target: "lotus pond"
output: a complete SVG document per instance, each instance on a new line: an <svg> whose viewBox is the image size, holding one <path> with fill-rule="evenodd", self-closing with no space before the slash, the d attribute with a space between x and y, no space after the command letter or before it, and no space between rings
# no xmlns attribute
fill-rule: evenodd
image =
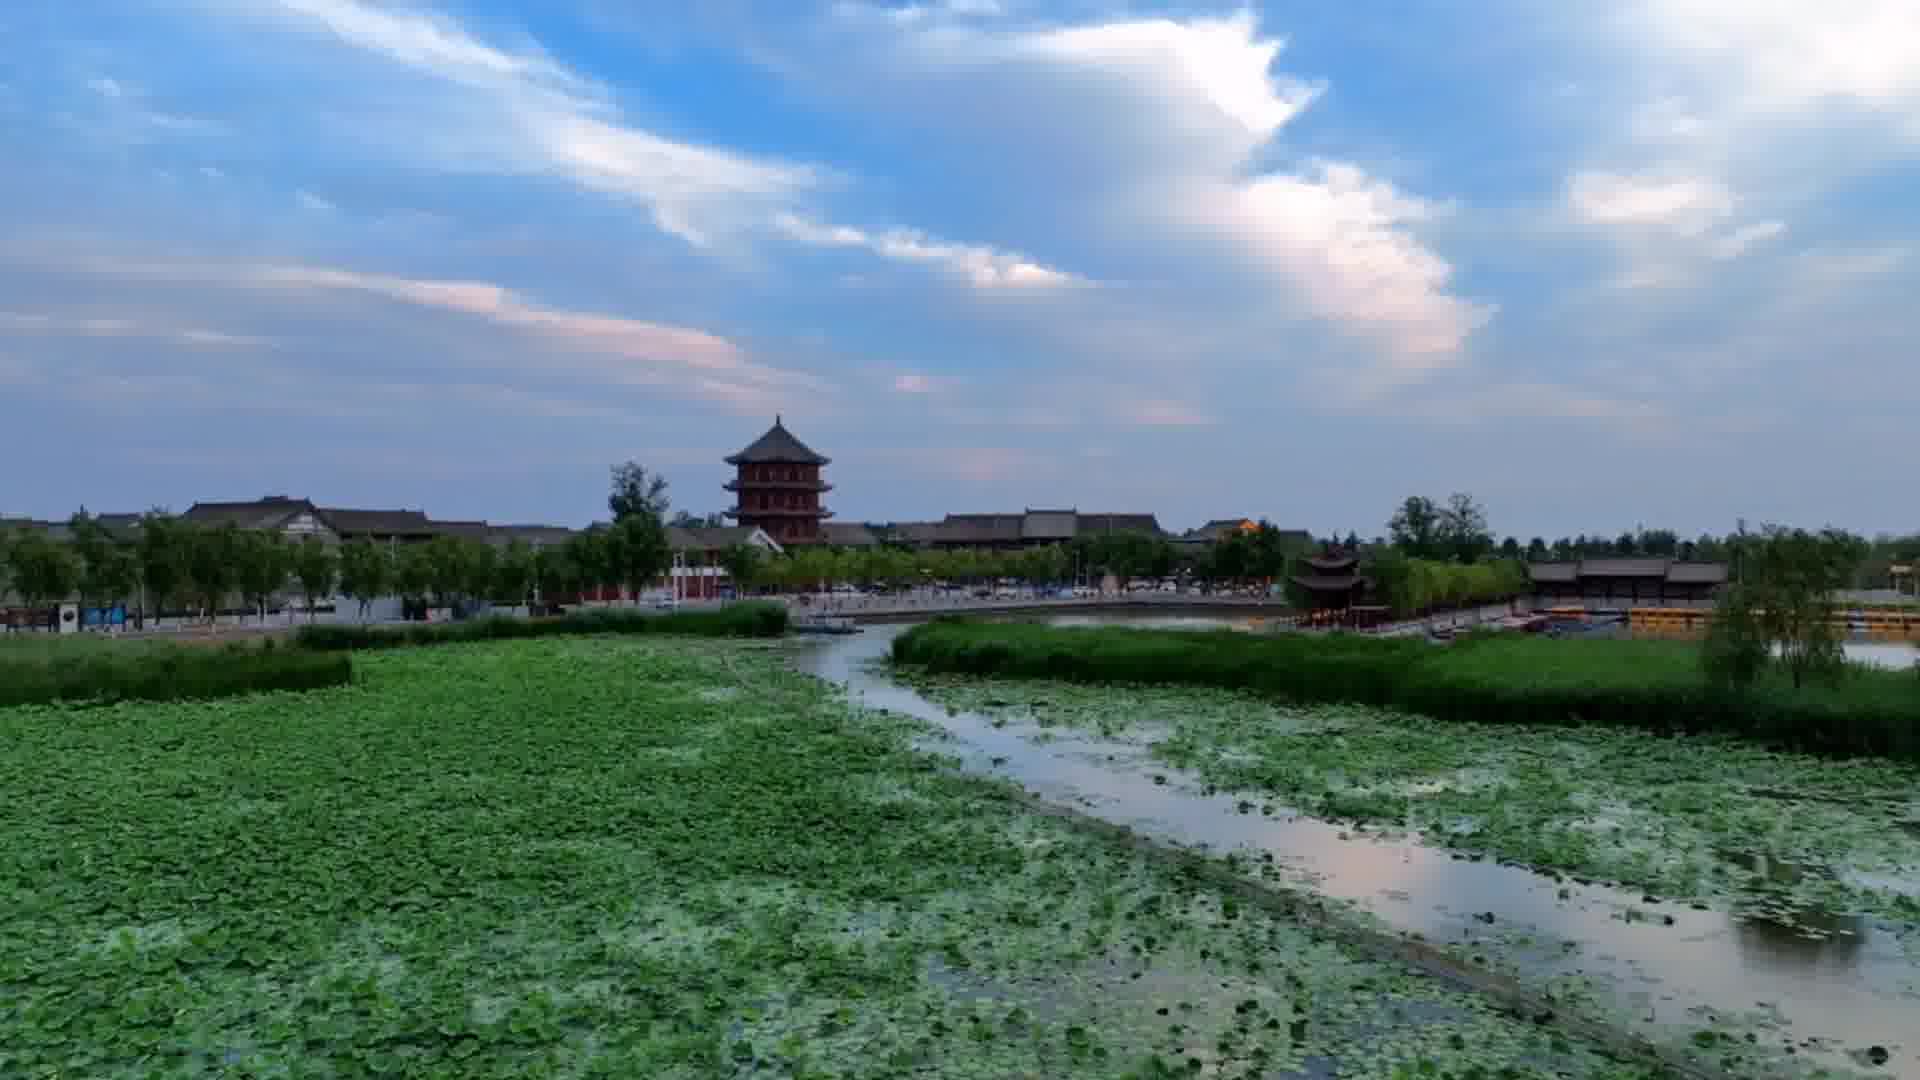
<svg viewBox="0 0 1920 1080"><path fill-rule="evenodd" d="M1003 784L965 775L915 746L919 723L859 709L825 683L788 670L777 647L748 642L596 638L492 643L359 655L352 687L205 702L0 710L0 1070L4 1076L575 1077L1627 1077L1645 1074L1467 996L1238 904L1138 853L1023 809Z"/></svg>
<svg viewBox="0 0 1920 1080"><path fill-rule="evenodd" d="M1631 730L1435 723L1420 717L1357 706L1290 706L1250 694L1195 688L1107 687L1055 682L938 676L902 669L895 674L924 695L946 706L1049 728L1091 730L1106 738L1147 744L1154 758L1193 771L1215 785L1320 818L1407 829L1449 848L1655 893L1665 898L1763 912L1820 909L1920 922L1920 768L1882 761L1830 759L1774 752L1724 738L1663 738Z"/></svg>

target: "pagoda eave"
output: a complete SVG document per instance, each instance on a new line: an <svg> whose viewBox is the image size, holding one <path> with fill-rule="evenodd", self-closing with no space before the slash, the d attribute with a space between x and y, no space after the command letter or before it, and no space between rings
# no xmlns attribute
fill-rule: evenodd
<svg viewBox="0 0 1920 1080"><path fill-rule="evenodd" d="M755 519L780 518L801 519L824 519L834 516L832 511L821 509L782 508L772 509L746 509L736 506L723 511L724 516L743 521Z"/></svg>
<svg viewBox="0 0 1920 1080"><path fill-rule="evenodd" d="M735 492L762 490L775 491L803 491L823 493L833 490L833 485L823 481L787 481L743 480L736 479L728 481L722 485L724 490Z"/></svg>

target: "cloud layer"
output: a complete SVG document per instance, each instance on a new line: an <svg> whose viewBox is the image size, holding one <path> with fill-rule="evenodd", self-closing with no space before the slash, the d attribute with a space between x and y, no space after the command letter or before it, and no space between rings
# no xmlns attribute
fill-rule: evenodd
<svg viewBox="0 0 1920 1080"><path fill-rule="evenodd" d="M1737 516L1903 527L1871 492L1907 484L1903 424L1920 402L1910 297L1919 280L1920 8L1893 0L1861 0L1830 10L1785 1L1645 0L1572 12L1518 3L1409 5L1392 13L1255 4L1097 5L1065 0L607 5L433 0L195 0L174 10L110 0L103 6L34 5L0 18L15 48L0 58L0 123L20 150L0 177L0 365L9 452L77 428L107 433L12 496L45 513L309 485L333 499L427 503L475 516L578 520L599 502L597 461L618 456L672 462L690 509L719 505L720 459L780 411L835 457L842 514L883 519L1049 502L1156 510L1176 522L1245 513L1369 534L1407 492L1475 489L1518 531L1617 530L1632 519L1719 528ZM1851 454L1861 490L1813 476L1806 459Z"/></svg>

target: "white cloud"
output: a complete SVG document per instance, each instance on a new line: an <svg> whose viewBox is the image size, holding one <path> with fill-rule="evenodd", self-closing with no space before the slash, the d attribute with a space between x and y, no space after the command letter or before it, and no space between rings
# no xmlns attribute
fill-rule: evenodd
<svg viewBox="0 0 1920 1080"><path fill-rule="evenodd" d="M1581 171L1570 178L1566 198L1577 219L1589 224L1664 228L1684 236L1698 236L1733 214L1736 207L1735 195L1722 183L1709 177L1631 175L1601 171Z"/></svg>
<svg viewBox="0 0 1920 1080"><path fill-rule="evenodd" d="M588 189L635 200L648 208L659 228L700 247L711 243L716 234L748 223L826 178L809 166L766 160L671 139L622 122L606 89L535 49L510 50L481 41L453 21L414 8L378 6L361 0L272 0L265 5L233 2L220 8L238 17L267 17L276 24L321 35L455 91L448 101L425 100L413 91L392 96L414 107L395 109L374 127L398 150L431 156L440 165L534 175L557 175Z"/></svg>
<svg viewBox="0 0 1920 1080"><path fill-rule="evenodd" d="M1714 241L1713 254L1715 258L1725 260L1737 258L1745 254L1757 245L1780 236L1785 230L1785 223L1775 220L1757 222L1741 227Z"/></svg>
<svg viewBox="0 0 1920 1080"><path fill-rule="evenodd" d="M1380 366L1407 378L1455 363L1468 337L1491 316L1491 309L1452 294L1452 266L1414 231L1440 209L1349 161L1318 161L1280 169L1271 165L1284 129L1321 95L1321 86L1274 70L1285 41L1264 33L1252 13L1221 18L1112 18L1069 26L924 20L904 28L882 17L859 24L880 29L881 40L868 61L882 80L930 91L923 101L948 110L965 125L978 119L965 111L985 93L1000 107L1020 110L1007 124L974 131L985 142L976 152L1007 166L994 181L1058 203L1049 223L1080 230L1090 245L1134 244L1144 251L1207 264L1238 292L1268 291L1278 319L1303 312L1370 343ZM1032 132L1028 145L1002 130L1006 125ZM864 86L861 93L884 98L888 90Z"/></svg>
<svg viewBox="0 0 1920 1080"><path fill-rule="evenodd" d="M956 385L958 380L950 377L931 375L920 373L902 373L895 376L890 385L893 391L897 393L915 395L927 395L939 393Z"/></svg>
<svg viewBox="0 0 1920 1080"><path fill-rule="evenodd" d="M1265 140L1309 106L1321 91L1318 87L1276 77L1271 70L1285 43L1281 39L1261 37L1254 15L1244 12L1228 18L1180 22L1168 19L1117 22L1039 32L1015 39L1015 49L1068 64L1131 74L1152 84L1166 105L1178 108L1200 103L1230 119L1255 140Z"/></svg>
<svg viewBox="0 0 1920 1080"><path fill-rule="evenodd" d="M1076 276L1044 265L1020 255L984 247L941 242L911 230L891 229L876 233L846 226L818 224L790 213L781 213L774 218L775 228L798 243L819 247L863 249L888 260L933 265L962 278L981 290L1056 288L1081 282Z"/></svg>
<svg viewBox="0 0 1920 1080"><path fill-rule="evenodd" d="M232 291L270 291L297 295L354 294L475 319L525 336L520 342L502 343L495 334L484 351L495 363L538 375L570 375L613 386L660 389L718 403L746 412L766 412L799 399L818 399L831 395L832 387L807 374L760 363L735 341L699 329L541 304L509 288L483 281L416 278L311 265L222 262L161 262L67 254L40 261L67 271L159 283L176 288L203 286ZM205 330L154 328L119 320L55 320L45 316L0 313L0 328L122 336L162 336L186 345L257 345L271 342ZM455 365L468 363L468 358L454 357Z"/></svg>
<svg viewBox="0 0 1920 1080"><path fill-rule="evenodd" d="M89 88L104 97L111 99L119 99L125 96L125 91L119 82L111 78L99 77L88 81Z"/></svg>
<svg viewBox="0 0 1920 1080"><path fill-rule="evenodd" d="M1800 0L1641 0L1629 8L1634 23L1645 30L1645 43L1701 73L1734 107L1750 109L1801 109L1841 103L1920 121L1920 5L1908 0L1847 0L1826 5ZM1920 137L1920 123L1907 130Z"/></svg>
<svg viewBox="0 0 1920 1080"><path fill-rule="evenodd" d="M296 192L295 200L302 209L315 212L330 212L337 209L336 205L330 201L312 192L303 189Z"/></svg>
<svg viewBox="0 0 1920 1080"><path fill-rule="evenodd" d="M44 313L0 311L0 332L32 333L45 335L152 339L183 345L227 348L272 346L271 339L201 328L163 325L121 318L55 316Z"/></svg>
<svg viewBox="0 0 1920 1080"><path fill-rule="evenodd" d="M1178 200L1178 212L1221 233L1240 236L1248 254L1287 280L1315 313L1388 342L1397 354L1389 367L1405 376L1450 365L1469 334L1492 316L1490 308L1458 299L1447 292L1452 266L1400 226L1427 220L1436 212L1430 203L1406 195L1352 165L1319 161L1303 173L1272 175L1238 183L1200 180Z"/></svg>
<svg viewBox="0 0 1920 1080"><path fill-rule="evenodd" d="M751 362L737 344L707 332L615 316L553 308L533 303L511 290L486 282L410 278L307 266L261 266L243 270L244 276L263 286L360 292L418 306L462 313L505 326L535 333L556 341L649 364L675 366L701 373L702 377L735 376L754 383L776 383L786 374Z"/></svg>

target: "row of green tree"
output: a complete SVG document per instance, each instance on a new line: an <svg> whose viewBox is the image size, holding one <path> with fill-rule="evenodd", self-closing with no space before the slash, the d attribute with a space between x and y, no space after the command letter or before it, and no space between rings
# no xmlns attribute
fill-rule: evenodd
<svg viewBox="0 0 1920 1080"><path fill-rule="evenodd" d="M310 611L337 592L357 599L363 616L376 598L397 596L414 606L476 604L530 605L536 598L621 586L636 594L654 583L669 562L665 535L657 520L641 515L578 534L562 547L536 549L519 540L500 546L469 538L442 536L423 543L396 545L361 538L339 546L311 536L295 542L278 533L237 528L233 523L210 527L160 513L147 515L136 528L113 533L82 511L68 521L69 541L58 541L39 529L12 529L0 535L0 592L16 592L30 608L42 609L76 596L86 607L124 606L143 614L190 613L210 616L239 604L246 612L263 615L277 599L297 591Z"/></svg>
<svg viewBox="0 0 1920 1080"><path fill-rule="evenodd" d="M1386 535L1374 539L1371 548L1390 546L1410 558L1471 563L1487 558L1540 562L1619 557L1671 558L1686 561L1734 563L1741 540L1751 544L1756 534L1743 525L1724 535L1705 533L1688 540L1672 529L1641 527L1612 536L1580 534L1551 540L1538 536L1525 541L1510 535L1496 542L1484 509L1470 494L1456 493L1443 502L1423 496L1408 497L1390 519ZM1884 535L1868 539L1836 530L1827 530L1835 537L1844 539L1853 562L1845 567L1839 588L1880 589L1914 585L1911 575L1895 576L1894 568L1920 564L1920 534ZM1345 544L1356 549L1365 547L1356 535L1349 534Z"/></svg>

